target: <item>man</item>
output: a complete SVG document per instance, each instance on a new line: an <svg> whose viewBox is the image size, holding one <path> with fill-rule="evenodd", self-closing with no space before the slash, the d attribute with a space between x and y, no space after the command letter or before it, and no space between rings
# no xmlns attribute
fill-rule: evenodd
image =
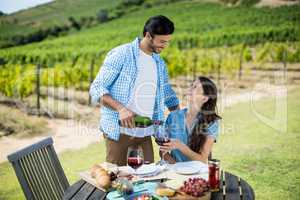
<svg viewBox="0 0 300 200"><path fill-rule="evenodd" d="M168 82L168 74L166 66L159 54L168 44L174 31L174 25L167 17L159 15L148 19L144 27L142 39L136 38L133 42L119 46L113 49L108 53L98 74L91 86L90 93L93 102L100 102L104 105L101 109L101 113L100 128L104 135L106 146L106 161L112 163L120 165L126 165L127 150L130 145L141 146L144 154L144 161L154 162L153 148L151 137L153 130L134 127L134 115L147 116L154 120L164 120L164 105L171 111L179 108L179 102L175 93ZM117 123L120 119L121 126Z"/></svg>

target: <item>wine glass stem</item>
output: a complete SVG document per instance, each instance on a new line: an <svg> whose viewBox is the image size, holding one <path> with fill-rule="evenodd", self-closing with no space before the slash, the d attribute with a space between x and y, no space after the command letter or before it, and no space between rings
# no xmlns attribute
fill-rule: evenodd
<svg viewBox="0 0 300 200"><path fill-rule="evenodd" d="M161 161L164 162L165 162L165 161L164 157L166 153L165 152L161 152Z"/></svg>

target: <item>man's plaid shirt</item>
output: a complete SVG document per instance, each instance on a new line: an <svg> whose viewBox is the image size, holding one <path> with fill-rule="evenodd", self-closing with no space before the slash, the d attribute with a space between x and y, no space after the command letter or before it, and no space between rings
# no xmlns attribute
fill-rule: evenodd
<svg viewBox="0 0 300 200"><path fill-rule="evenodd" d="M107 55L100 70L97 75L90 88L90 93L93 103L97 103L103 95L110 94L112 98L127 106L128 101L129 101L137 74L137 59L139 55L139 45L140 39L136 38L132 43L128 43L117 47L111 50ZM157 67L157 77L158 77L153 119L156 120L164 120L164 111L166 105L169 108L179 105L179 101L175 93L168 82L168 72L165 63L158 54L153 53L152 56L156 63ZM120 134L120 127L118 123L119 113L103 105L101 109L100 126L100 130L104 132L109 138L118 141Z"/></svg>

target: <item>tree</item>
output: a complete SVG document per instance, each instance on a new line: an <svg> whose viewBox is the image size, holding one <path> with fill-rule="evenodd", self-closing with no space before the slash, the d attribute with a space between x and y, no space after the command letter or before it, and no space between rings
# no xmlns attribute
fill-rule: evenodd
<svg viewBox="0 0 300 200"><path fill-rule="evenodd" d="M139 5L143 4L144 0L123 0L122 3L124 6Z"/></svg>
<svg viewBox="0 0 300 200"><path fill-rule="evenodd" d="M72 28L73 26L76 30L80 30L81 28L80 24L73 18L75 17L69 17L68 20L70 21Z"/></svg>
<svg viewBox="0 0 300 200"><path fill-rule="evenodd" d="M99 23L102 23L108 21L109 19L108 15L108 11L105 9L101 9L97 14L97 19Z"/></svg>

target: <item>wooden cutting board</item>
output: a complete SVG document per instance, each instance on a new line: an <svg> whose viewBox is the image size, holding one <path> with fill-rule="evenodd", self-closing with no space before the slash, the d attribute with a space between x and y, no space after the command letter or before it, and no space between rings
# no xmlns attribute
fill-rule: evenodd
<svg viewBox="0 0 300 200"><path fill-rule="evenodd" d="M175 196L171 197L169 197L169 200L210 200L211 196L211 192L206 192L204 196L200 197L194 197L189 195L185 195L177 193L176 194Z"/></svg>
<svg viewBox="0 0 300 200"><path fill-rule="evenodd" d="M91 177L91 175L89 171L83 171L85 172L80 172L79 175L83 180L97 188L105 192L107 192L110 190L107 190L101 187L100 188L98 184L97 184L95 179Z"/></svg>
<svg viewBox="0 0 300 200"><path fill-rule="evenodd" d="M206 192L204 196L200 197L196 197L198 198L182 193L184 192L182 192L177 191L174 197L171 197L168 199L173 200L210 200L211 194L211 192ZM164 183L167 187L174 188L180 188L185 180L187 180L188 177L183 175L180 175L175 173L173 176L169 176L172 177L177 177L170 180L169 180Z"/></svg>

